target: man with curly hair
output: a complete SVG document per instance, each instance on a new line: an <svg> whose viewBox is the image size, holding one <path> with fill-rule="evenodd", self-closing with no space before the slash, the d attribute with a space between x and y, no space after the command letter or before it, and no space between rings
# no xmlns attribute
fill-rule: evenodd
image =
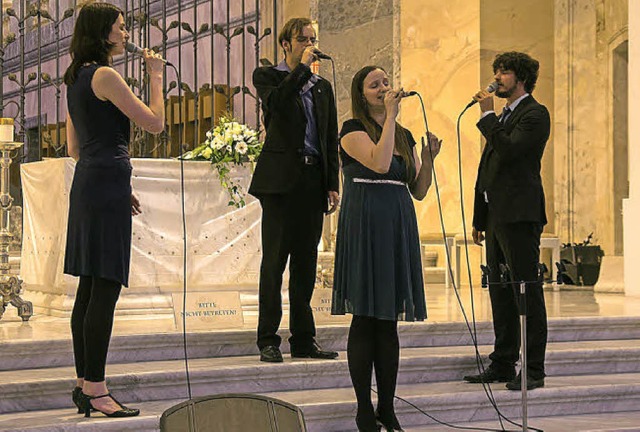
<svg viewBox="0 0 640 432"><path fill-rule="evenodd" d="M538 275L540 237L546 221L544 193L540 174L542 157L550 132L550 117L547 108L536 101L532 95L538 76L539 62L522 52L507 52L498 55L492 64L497 85L496 96L507 100L501 116L494 112L494 97L484 89L473 97L479 104L482 114L477 126L487 141L480 161L476 185L472 236L477 245L485 239L495 340L490 366L481 374L465 376L464 380L472 383L489 382L507 382L507 389L521 390L520 374L516 377L515 368L520 347L519 315L517 294L519 287L514 284L501 284L501 264L508 266L508 281L526 281L527 325L527 371L528 389L543 387L545 374L544 365L547 336L547 317L542 285Z"/></svg>

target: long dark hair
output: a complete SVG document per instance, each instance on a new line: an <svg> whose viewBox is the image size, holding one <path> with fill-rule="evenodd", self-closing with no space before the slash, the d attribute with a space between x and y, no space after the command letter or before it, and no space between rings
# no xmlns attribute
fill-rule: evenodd
<svg viewBox="0 0 640 432"><path fill-rule="evenodd" d="M94 62L99 65L106 66L110 63L110 51L114 45L108 41L113 24L123 12L117 7L108 3L89 3L81 8L77 18L70 46L70 51L72 62L65 72L64 79L65 84L70 85L74 83L80 67L86 63Z"/></svg>
<svg viewBox="0 0 640 432"><path fill-rule="evenodd" d="M367 133L373 142L376 143L381 139L382 128L370 115L369 108L364 95L364 79L372 72L379 69L386 73L382 67L372 65L363 67L354 76L352 80L351 90L352 112L353 118L360 120L363 124ZM403 128L396 122L394 141L395 148L405 163L408 183L411 183L415 175L415 162L413 156L413 151L409 144L406 134Z"/></svg>

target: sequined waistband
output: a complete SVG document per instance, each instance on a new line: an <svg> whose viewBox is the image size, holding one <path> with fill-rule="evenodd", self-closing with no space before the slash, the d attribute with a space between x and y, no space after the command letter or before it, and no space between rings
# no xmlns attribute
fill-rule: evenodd
<svg viewBox="0 0 640 432"><path fill-rule="evenodd" d="M357 178L353 178L353 182L356 183L382 184L391 184L401 186L406 186L406 183L401 181L396 180L384 179L373 179Z"/></svg>

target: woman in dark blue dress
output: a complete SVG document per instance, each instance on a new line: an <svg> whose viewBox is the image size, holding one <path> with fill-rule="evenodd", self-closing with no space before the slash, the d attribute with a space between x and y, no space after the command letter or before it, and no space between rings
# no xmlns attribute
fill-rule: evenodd
<svg viewBox="0 0 640 432"><path fill-rule="evenodd" d="M346 121L341 129L340 152L344 176L344 192L337 233L332 314L352 313L353 317L349 333L347 350L349 369L358 404L356 420L359 431L376 431L383 426L387 431L401 430L393 406L399 361L398 318L410 321L426 319L426 310L417 222L412 197L422 201L432 182L432 158L439 153L441 141L434 135L429 136L429 146L424 146L419 157L412 134L396 122L402 92L391 89L388 76L382 68L367 65L354 76L351 90L353 119ZM378 398L377 411L373 410L370 383L375 368Z"/></svg>
<svg viewBox="0 0 640 432"><path fill-rule="evenodd" d="M64 271L80 278L71 320L77 383L71 396L79 411L88 417L94 408L111 417L137 416L140 410L128 408L119 403L110 395L105 383L105 365L116 303L122 286L128 286L132 216L141 212L140 203L131 190L131 167L128 150L130 130L130 119L149 132L158 133L164 129L164 104L162 92L163 66L161 56L145 49L144 55L150 88L150 102L148 107L135 96L121 76L111 67L112 56L123 54L128 37L122 11L113 5L105 3L90 3L82 8L77 18L70 48L72 62L64 76L68 100L67 132L68 152L77 162L71 189Z"/></svg>

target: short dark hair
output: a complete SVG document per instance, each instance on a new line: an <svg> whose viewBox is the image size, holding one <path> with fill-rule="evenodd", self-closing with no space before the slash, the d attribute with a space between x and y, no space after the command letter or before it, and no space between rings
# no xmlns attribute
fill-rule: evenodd
<svg viewBox="0 0 640 432"><path fill-rule="evenodd" d="M122 10L112 4L92 2L82 7L77 17L69 50L72 58L72 62L66 71L64 77L64 82L68 85L73 84L80 68L83 64L93 62L105 66L109 64L110 51L114 46L108 39L113 25L121 14L123 14Z"/></svg>
<svg viewBox="0 0 640 432"><path fill-rule="evenodd" d="M509 70L514 72L518 80L524 83L526 93L532 93L535 87L539 73L539 62L525 53L512 51L499 54L497 55L493 63L493 68L494 74L498 69Z"/></svg>
<svg viewBox="0 0 640 432"><path fill-rule="evenodd" d="M312 25L312 21L307 18L300 17L298 18L293 18L287 21L282 28L279 34L278 39L279 45L283 48L283 42L287 41L291 43L293 36L302 32L303 28L307 26Z"/></svg>

